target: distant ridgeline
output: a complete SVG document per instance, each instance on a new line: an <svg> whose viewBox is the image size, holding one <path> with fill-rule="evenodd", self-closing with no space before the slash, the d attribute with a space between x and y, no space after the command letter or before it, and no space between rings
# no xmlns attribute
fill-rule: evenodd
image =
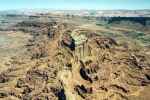
<svg viewBox="0 0 150 100"><path fill-rule="evenodd" d="M98 21L102 21L108 24L120 24L122 22L129 22L133 24L137 23L144 26L150 26L150 17L96 17L97 22Z"/></svg>

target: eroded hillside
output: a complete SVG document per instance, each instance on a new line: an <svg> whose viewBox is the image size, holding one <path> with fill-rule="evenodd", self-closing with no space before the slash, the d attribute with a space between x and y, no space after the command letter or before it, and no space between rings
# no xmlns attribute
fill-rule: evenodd
<svg viewBox="0 0 150 100"><path fill-rule="evenodd" d="M69 24L70 18L66 21L60 21L56 20L50 21L21 21L16 24L11 26L11 31L9 30L1 31L0 44L2 49L0 49L1 60L0 63L0 99L5 100L149 100L150 80L150 54L148 44L150 43L147 41L142 43L137 40L131 36L130 37L126 36L132 32L139 34L139 31L134 29L121 28L101 26L97 26L92 23L76 22L77 19L72 20ZM147 30L146 35L150 36ZM125 35L121 33L126 33Z"/></svg>

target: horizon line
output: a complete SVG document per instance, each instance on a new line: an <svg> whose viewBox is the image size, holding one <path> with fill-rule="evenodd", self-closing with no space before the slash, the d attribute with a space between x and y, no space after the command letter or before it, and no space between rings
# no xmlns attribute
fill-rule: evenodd
<svg viewBox="0 0 150 100"><path fill-rule="evenodd" d="M99 11L97 10L102 11L109 11L114 10L115 11L124 10L133 11L140 10L138 11L143 10L150 10L150 9L72 9L68 8L66 9L62 9L48 8L30 8L32 9L28 8L30 9L26 8L21 8L17 9L5 9L1 10L0 8L0 11L16 11L29 10L55 10L53 11L57 10L62 11L60 10L64 11L63 10L69 11L76 10L76 11L83 10L92 10Z"/></svg>

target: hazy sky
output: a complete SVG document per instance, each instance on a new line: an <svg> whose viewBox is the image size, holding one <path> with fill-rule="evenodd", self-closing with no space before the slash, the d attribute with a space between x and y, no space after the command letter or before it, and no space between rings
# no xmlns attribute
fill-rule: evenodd
<svg viewBox="0 0 150 100"><path fill-rule="evenodd" d="M4 10L17 9L34 9L38 8L55 9L150 9L150 0L0 0L0 10Z"/></svg>

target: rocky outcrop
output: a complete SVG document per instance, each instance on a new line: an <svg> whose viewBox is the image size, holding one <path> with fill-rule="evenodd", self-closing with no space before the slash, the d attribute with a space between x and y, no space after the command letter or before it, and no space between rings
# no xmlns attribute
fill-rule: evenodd
<svg viewBox="0 0 150 100"><path fill-rule="evenodd" d="M139 87L148 86L149 82L150 81L146 80L150 78L144 75L145 72L143 68L149 65L148 63L148 59L139 56L139 58L131 53L134 53L134 51L124 51L127 49L117 43L116 40L108 37L96 36L92 36L94 37L90 38L79 45L79 44L75 46L75 51L72 51L72 54L74 54L75 58L73 57L69 58L75 63L70 64L72 65L72 69L69 75L72 73L72 75L70 76L65 77L65 79L63 77L62 80L63 84L71 85L69 86L65 86L65 91L74 93L75 91L76 93L77 94L73 94L75 99L76 98L80 98L76 95L78 95L83 99L89 99L93 100L93 98L100 100L107 99L111 100L115 99L124 100L130 100L130 98L128 98L129 94L135 93L137 90L140 91ZM136 52L136 56L137 55L141 52ZM100 95L104 95L102 97L98 96ZM84 53L88 51L89 49L88 53ZM66 83L65 84L65 80L67 80ZM140 75L141 76L136 76L136 75ZM70 77L70 78L67 79L67 77ZM71 89L74 87L74 90ZM126 60L129 59L131 60ZM146 60L141 60L144 59ZM142 66L144 67L139 67ZM72 79L74 80L69 80Z"/></svg>
<svg viewBox="0 0 150 100"><path fill-rule="evenodd" d="M144 52L142 48L136 49L129 49L124 46L118 42L118 40L111 37L102 36L90 31L83 29L82 32L74 33L77 27L73 30L68 26L70 25L64 23L60 24L56 23L56 27L55 25L46 31L40 31L43 33L33 33L31 38L25 46L27 50L26 53L28 55L27 59L20 59L20 55L17 59L12 59L11 64L7 64L10 68L5 70L0 73L0 98L6 99L10 100L11 97L21 100L139 100L136 98L144 98L140 95L145 92L149 94L149 91L145 91L145 88L149 90L150 80L150 69L149 56ZM29 24L31 23L23 23L23 27L29 26L43 28L47 27L47 24L39 23ZM147 96L145 100L149 99ZM70 31L67 31L69 27Z"/></svg>

